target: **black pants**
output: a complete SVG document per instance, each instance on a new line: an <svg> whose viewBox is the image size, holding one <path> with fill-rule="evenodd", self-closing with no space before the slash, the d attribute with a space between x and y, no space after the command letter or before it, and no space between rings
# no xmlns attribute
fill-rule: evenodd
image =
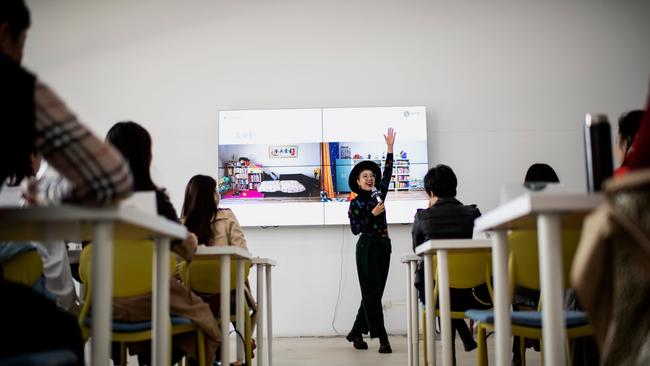
<svg viewBox="0 0 650 366"><path fill-rule="evenodd" d="M77 356L78 365L83 365L84 359L84 345L79 327L76 318L60 309L51 301L27 287L0 279L0 293L2 297L0 308L0 358L14 356L22 354L55 350L70 350Z"/></svg>
<svg viewBox="0 0 650 366"><path fill-rule="evenodd" d="M389 270L391 249L391 242L389 238L385 237L379 237L362 234L357 243L356 248L356 263L362 298L361 303L352 330L353 333L365 334L369 332L371 338L379 337L380 339L388 337L384 325L383 309L381 301L385 287Z"/></svg>
<svg viewBox="0 0 650 366"><path fill-rule="evenodd" d="M487 284L483 284L471 289L462 289L450 288L451 311L465 311L471 309L488 309L492 307L490 296ZM452 345L455 344L455 337L457 332L465 346L475 342L471 335L468 325L463 319L451 319L452 333ZM421 302L425 305L425 292L424 281L416 282L415 286L418 291L418 296ZM452 346L452 352L455 361L455 347Z"/></svg>

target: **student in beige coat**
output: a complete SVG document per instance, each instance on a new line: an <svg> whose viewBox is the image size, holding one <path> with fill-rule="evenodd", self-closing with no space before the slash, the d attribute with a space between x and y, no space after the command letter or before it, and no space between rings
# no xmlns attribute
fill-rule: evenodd
<svg viewBox="0 0 650 366"><path fill-rule="evenodd" d="M185 198L181 214L183 223L187 226L188 230L197 235L199 244L203 244L207 246L237 246L247 250L247 244L240 226L233 212L229 209L224 209L218 208L219 196L216 190L217 186L216 181L211 177L203 175L196 175L191 178L186 187Z"/></svg>
<svg viewBox="0 0 650 366"><path fill-rule="evenodd" d="M186 189L185 198L181 215L182 221L187 227L189 231L193 232L197 235L199 244L209 246L237 246L247 250L247 243L242 230L233 212L229 209L218 208L219 196L216 190L217 186L216 182L213 178L203 175L196 175L189 180ZM219 316L220 302L219 294L209 294L199 293L195 291L204 301L208 303L215 316ZM245 294L249 305L253 310L257 308L246 280ZM234 294L230 300L235 301Z"/></svg>

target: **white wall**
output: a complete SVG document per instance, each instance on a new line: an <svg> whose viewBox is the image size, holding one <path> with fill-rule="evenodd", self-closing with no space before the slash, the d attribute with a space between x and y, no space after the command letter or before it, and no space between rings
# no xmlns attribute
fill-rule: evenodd
<svg viewBox="0 0 650 366"><path fill-rule="evenodd" d="M501 183L520 181L531 162L544 161L554 166L567 188L584 190L581 125L586 112L606 112L613 120L625 110L642 107L648 84L650 51L650 25L645 18L650 11L648 0L454 1L449 0L363 1L128 1L94 2L61 0L57 1L29 1L33 17L24 63L52 85L91 128L102 136L118 120L131 119L142 123L154 136L154 181L170 190L174 204L179 208L185 183L196 173L216 175L218 111L243 109L423 105L428 109L429 164L444 162L457 170L460 200L477 203L484 212L496 206ZM342 332L348 332L359 300L353 253L354 239L346 227L311 227L305 228L245 229L253 253L271 256L280 262L275 275L275 330L278 335L330 335L343 252L343 287L336 327ZM410 251L409 226L392 226L393 260L385 300L404 301L404 273L398 257ZM385 310L389 332L405 330L403 305Z"/></svg>

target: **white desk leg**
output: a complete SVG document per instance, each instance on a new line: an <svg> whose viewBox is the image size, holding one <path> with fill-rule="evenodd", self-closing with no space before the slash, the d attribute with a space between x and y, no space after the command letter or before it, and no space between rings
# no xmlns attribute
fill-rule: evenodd
<svg viewBox="0 0 650 366"><path fill-rule="evenodd" d="M415 284L415 278L417 270L417 262L411 261L409 265L410 269L411 305L411 327L412 335L413 365L419 365L419 311L417 291L414 286Z"/></svg>
<svg viewBox="0 0 650 366"><path fill-rule="evenodd" d="M426 322L427 341L425 347L426 347L428 359L427 366L432 366L436 364L435 349L435 311L433 291L433 261L431 253L424 256L425 272L425 300Z"/></svg>
<svg viewBox="0 0 650 366"><path fill-rule="evenodd" d="M264 343L264 298L264 288L263 275L264 273L262 265L258 264L256 268L257 280L257 300L258 304L257 315L257 324L256 328L257 344L258 357L257 358L257 366L263 366L264 352L263 353Z"/></svg>
<svg viewBox="0 0 650 366"><path fill-rule="evenodd" d="M494 286L495 302L494 306L495 312L495 333L496 337L495 341L496 361L496 365L506 365L510 363L511 345L512 332L511 327L511 303L508 284L507 270L508 246L508 240L506 231L501 230L492 232L492 258L494 281Z"/></svg>
<svg viewBox="0 0 650 366"><path fill-rule="evenodd" d="M229 340L230 310L230 270L231 260L230 255L224 255L220 257L221 263L220 302L221 333L222 337L221 352L221 361L222 365L228 365L230 362L230 357L229 353L230 349Z"/></svg>
<svg viewBox="0 0 650 366"><path fill-rule="evenodd" d="M447 250L438 250L437 254L439 290L440 310L442 340L443 354L443 366L452 366L452 360L453 356L452 351L453 346L452 341L451 316L450 301L449 276L448 263L448 255Z"/></svg>
<svg viewBox="0 0 650 366"><path fill-rule="evenodd" d="M272 366L272 344L273 340L272 321L272 277L271 273L272 267L271 265L266 265L266 287L266 302L267 324L267 355L268 353L267 364L268 366Z"/></svg>
<svg viewBox="0 0 650 366"><path fill-rule="evenodd" d="M91 274L94 284L92 290L92 365L108 365L110 362L110 340L112 316L113 260L113 222L102 221L93 224L93 241L92 266Z"/></svg>
<svg viewBox="0 0 650 366"><path fill-rule="evenodd" d="M245 325L244 288L244 261L240 259L237 262L237 277L236 300L236 327L237 331L245 341ZM245 344L239 341L239 337L237 337L237 360L243 362L245 359Z"/></svg>
<svg viewBox="0 0 650 366"><path fill-rule="evenodd" d="M412 299L411 294L413 290L411 280L411 274L410 261L405 262L406 272L406 291L407 313L407 366L414 366L413 357L412 340L413 336L412 327L412 308L411 303Z"/></svg>
<svg viewBox="0 0 650 366"><path fill-rule="evenodd" d="M152 305L153 322L152 359L154 365L166 365L170 363L169 357L170 325L170 305L169 301L170 292L169 288L170 274L169 264L170 262L170 239L166 237L157 237L153 263L154 268L153 275L153 283L155 283L152 293L153 300Z"/></svg>
<svg viewBox="0 0 650 366"><path fill-rule="evenodd" d="M541 280L541 291L543 315L544 364L549 365L565 365L565 346L566 333L564 322L562 293L564 288L563 275L562 248L559 216L555 214L540 214L538 218L539 260Z"/></svg>

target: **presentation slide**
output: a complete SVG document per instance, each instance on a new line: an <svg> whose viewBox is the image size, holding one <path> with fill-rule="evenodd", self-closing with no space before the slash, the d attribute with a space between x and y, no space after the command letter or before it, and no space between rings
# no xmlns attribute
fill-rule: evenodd
<svg viewBox="0 0 650 366"><path fill-rule="evenodd" d="M266 226L348 224L347 209L354 194L347 183L353 166L364 160L373 160L384 170L386 147L383 135L389 127L395 128L397 134L394 150L394 167L386 203L388 223L411 223L417 208L426 208L427 198L423 188L423 178L428 168L426 132L426 109L422 107L375 107L371 108L342 108L224 111L219 112L219 190L221 197L220 207L228 207L234 211L242 226Z"/></svg>

